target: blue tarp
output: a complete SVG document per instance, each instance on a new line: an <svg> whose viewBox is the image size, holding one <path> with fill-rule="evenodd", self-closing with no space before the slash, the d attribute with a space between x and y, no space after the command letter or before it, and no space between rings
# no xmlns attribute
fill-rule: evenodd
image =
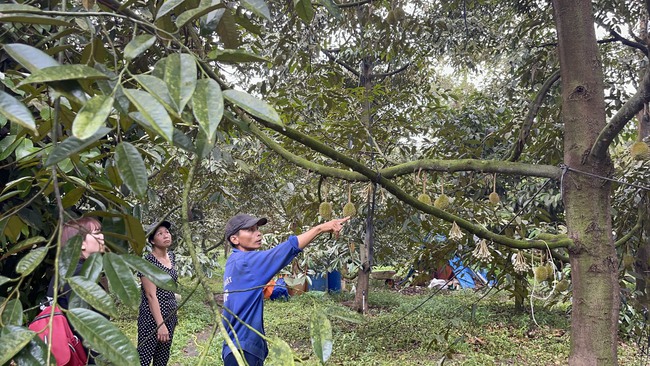
<svg viewBox="0 0 650 366"><path fill-rule="evenodd" d="M477 281L480 281L479 286L482 286L486 284L485 277L474 271L468 267L464 266L460 257L456 256L448 262L452 268L456 278L458 281L461 288L477 288Z"/></svg>

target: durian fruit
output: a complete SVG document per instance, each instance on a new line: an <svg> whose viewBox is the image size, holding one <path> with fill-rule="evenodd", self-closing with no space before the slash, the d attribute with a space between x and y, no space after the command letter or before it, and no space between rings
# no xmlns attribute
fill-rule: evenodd
<svg viewBox="0 0 650 366"><path fill-rule="evenodd" d="M549 280L553 280L554 278L554 268L552 263L548 262L545 266L546 267L547 275L547 279Z"/></svg>
<svg viewBox="0 0 650 366"><path fill-rule="evenodd" d="M332 207L332 203L325 201L320 204L319 209L319 214L323 219L327 221L331 220L333 211Z"/></svg>
<svg viewBox="0 0 650 366"><path fill-rule="evenodd" d="M625 254L623 257L623 267L626 269L632 269L635 259L632 255L628 254Z"/></svg>
<svg viewBox="0 0 650 366"><path fill-rule="evenodd" d="M541 282L547 279L548 278L548 274L546 266L543 265L541 266L536 267L533 269L535 281L537 282Z"/></svg>
<svg viewBox="0 0 650 366"><path fill-rule="evenodd" d="M426 171L422 179L422 193L418 196L418 200L423 203L427 205L431 205L432 203L431 197L426 193L426 188L427 178ZM416 183L419 179L419 175L421 171L420 172L419 170L418 175L416 178Z"/></svg>
<svg viewBox="0 0 650 366"><path fill-rule="evenodd" d="M491 194L490 192L489 199L490 203L494 204L495 205L499 203L500 202L500 198L498 194L494 190Z"/></svg>
<svg viewBox="0 0 650 366"><path fill-rule="evenodd" d="M448 208L450 203L450 199L444 192L444 181L442 177L441 179L441 195L437 197L434 203L434 207L438 208L439 209L444 210Z"/></svg>
<svg viewBox="0 0 650 366"><path fill-rule="evenodd" d="M497 205L500 201L500 197L499 196L497 192L496 194L496 174L495 172L493 179L493 191L489 196L489 202L493 204L493 205Z"/></svg>
<svg viewBox="0 0 650 366"><path fill-rule="evenodd" d="M431 199L429 195L425 193L423 193L419 195L418 198L419 201L424 203L428 205L431 205L432 203Z"/></svg>
<svg viewBox="0 0 650 366"><path fill-rule="evenodd" d="M439 209L444 210L449 207L450 201L450 200L448 196L443 193L441 195L437 197L433 204L434 206L435 207Z"/></svg>
<svg viewBox="0 0 650 366"><path fill-rule="evenodd" d="M649 160L650 158L650 147L645 142L641 141L636 141L630 148L630 154L633 159L638 160Z"/></svg>
<svg viewBox="0 0 650 366"><path fill-rule="evenodd" d="M343 217L351 217L355 215L356 214L356 210L355 206L351 201L351 183L348 182L348 202L344 205L343 210Z"/></svg>
<svg viewBox="0 0 650 366"><path fill-rule="evenodd" d="M557 281L556 288L555 286L556 291L561 292L568 290L569 286L569 282L567 278L563 278L563 279L558 282Z"/></svg>
<svg viewBox="0 0 650 366"><path fill-rule="evenodd" d="M355 206L352 202L348 202L344 205L343 210L343 217L350 217L355 215L356 214L356 210Z"/></svg>

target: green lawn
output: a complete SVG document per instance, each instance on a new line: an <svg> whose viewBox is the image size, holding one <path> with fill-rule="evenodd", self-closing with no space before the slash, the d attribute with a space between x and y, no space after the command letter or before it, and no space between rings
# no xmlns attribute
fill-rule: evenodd
<svg viewBox="0 0 650 366"><path fill-rule="evenodd" d="M328 365L434 365L444 357L446 365L566 365L569 349L569 316L564 308L546 309L541 306L535 308L536 326L529 313L515 313L512 302L499 293L492 294L479 301L480 294L470 290L462 290L436 294L414 312L407 314L429 297L433 290L424 289L417 295L406 295L386 289L376 288L369 295L370 314L362 318L343 305L352 301L352 294L331 296L316 292L292 298L288 301L268 301L265 307L265 320L267 335L276 335L287 342L303 365L319 365L317 358L311 350L309 335L309 320L313 311L322 310L345 317L360 319L357 323L342 320L336 316L329 316L333 326L334 338L333 352ZM190 297L190 280L182 279L180 292L189 301L180 309L179 322L174 341L170 365L198 365L201 354L207 350L203 365L221 365L220 355L222 339L219 334L209 343L214 323L213 316L205 302L205 292L200 288ZM121 309L121 317L117 321L119 327L135 342L137 313ZM620 342L618 363L632 365L641 362L635 354L638 347L631 343ZM218 290L221 280L219 276L210 280L211 289Z"/></svg>

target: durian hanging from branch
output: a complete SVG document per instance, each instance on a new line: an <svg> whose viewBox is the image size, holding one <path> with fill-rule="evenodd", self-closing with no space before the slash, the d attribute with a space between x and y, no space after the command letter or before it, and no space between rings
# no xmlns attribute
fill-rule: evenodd
<svg viewBox="0 0 650 366"><path fill-rule="evenodd" d="M348 182L348 200L346 204L344 205L343 210L343 217L352 217L352 216L356 215L356 209L355 205L351 202L351 182Z"/></svg>
<svg viewBox="0 0 650 366"><path fill-rule="evenodd" d="M496 205L500 202L500 198L497 192L496 191L496 173L494 173L493 180L493 190L491 194L490 192L489 199L490 203L494 204L492 205Z"/></svg>
<svg viewBox="0 0 650 366"><path fill-rule="evenodd" d="M441 178L441 195L436 198L433 205L437 208L442 210L446 210L449 206L450 202L450 198L444 193L444 178Z"/></svg>
<svg viewBox="0 0 650 366"><path fill-rule="evenodd" d="M638 119L638 127L637 140L631 145L630 149L630 153L631 157L635 160L641 160L646 161L650 159L650 148L646 142L644 142L645 135L647 134L644 124L650 124L650 116L648 110L648 104L645 104L642 117Z"/></svg>
<svg viewBox="0 0 650 366"><path fill-rule="evenodd" d="M422 193L418 196L418 200L423 203L428 205L432 205L432 201L430 197L426 192L426 188L427 178L426 171L425 173L421 179L422 183ZM417 184L420 180L421 169L419 169L416 178L416 182Z"/></svg>
<svg viewBox="0 0 650 366"><path fill-rule="evenodd" d="M333 212L333 207L331 202L328 202L328 188L323 178L321 187L323 192L324 200L320 203L319 208L319 214L322 219L326 221L331 220Z"/></svg>

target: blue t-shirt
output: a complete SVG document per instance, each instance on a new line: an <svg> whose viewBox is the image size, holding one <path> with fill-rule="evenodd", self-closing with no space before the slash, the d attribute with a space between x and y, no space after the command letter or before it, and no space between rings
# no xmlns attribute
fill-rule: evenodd
<svg viewBox="0 0 650 366"><path fill-rule="evenodd" d="M289 264L301 251L298 245L298 240L296 236L291 236L288 240L269 250L246 252L234 249L227 261L224 273L224 325L236 347L252 354L261 359L265 359L268 353L266 342L258 335L243 324L247 324L262 334L265 334L263 323L263 288L281 269ZM224 341L222 354L224 360L232 351ZM235 318L231 312L235 314L239 319ZM236 339L233 334L233 329L236 334Z"/></svg>

